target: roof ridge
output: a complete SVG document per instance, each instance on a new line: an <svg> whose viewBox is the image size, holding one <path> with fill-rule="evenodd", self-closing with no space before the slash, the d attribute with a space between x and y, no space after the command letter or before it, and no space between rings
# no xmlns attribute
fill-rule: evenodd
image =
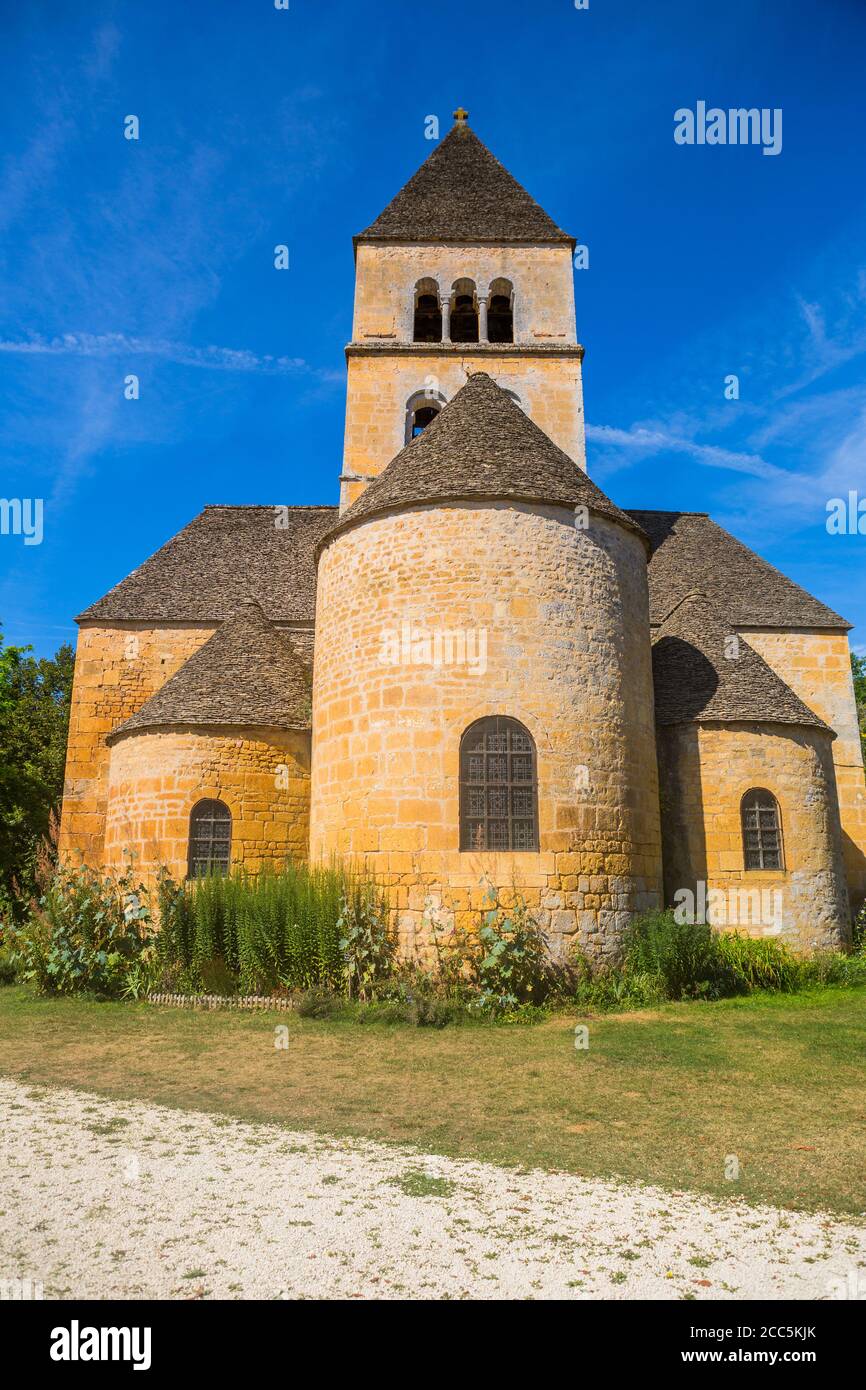
<svg viewBox="0 0 866 1390"><path fill-rule="evenodd" d="M852 625L704 512L629 510L629 515L638 520L652 542L649 570L651 623L664 622L680 598L698 583L729 613L735 626L780 629L800 627L847 629Z"/></svg>
<svg viewBox="0 0 866 1390"><path fill-rule="evenodd" d="M285 507L292 511L301 511L338 510L338 504L303 504L262 502L264 503L230 504L207 503L196 516L201 516L205 511L232 510L270 510Z"/></svg>

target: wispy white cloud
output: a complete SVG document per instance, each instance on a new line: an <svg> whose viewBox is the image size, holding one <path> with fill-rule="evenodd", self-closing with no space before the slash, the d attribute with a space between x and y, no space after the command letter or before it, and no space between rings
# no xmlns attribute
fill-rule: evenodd
<svg viewBox="0 0 866 1390"><path fill-rule="evenodd" d="M776 478L787 472L756 454L703 443L675 433L664 427L650 428L643 425L634 425L627 429L587 424L587 437L602 448L608 450L634 451L644 458L663 452L684 453L702 465L751 475L762 478Z"/></svg>
<svg viewBox="0 0 866 1390"><path fill-rule="evenodd" d="M680 454L703 466L738 476L715 490L719 513L738 520L744 533L766 534L766 517L773 516L773 535L791 534L823 517L827 499L864 485L866 475L866 385L852 376L851 364L866 351L866 270L835 246L816 259L809 288L769 296L743 316L684 346L682 360L668 361L665 374L681 388L682 381L711 382L713 390L684 403L682 396L653 420L636 420L626 425L589 425L586 433L597 451L601 473L620 471L661 453ZM721 402L718 360L729 360L732 371L740 361L741 400Z"/></svg>
<svg viewBox="0 0 866 1390"><path fill-rule="evenodd" d="M65 356L89 358L106 358L115 357L128 359L131 371L136 357L155 357L180 365L212 370L261 373L275 375L309 373L325 381L343 381L343 374L329 369L314 368L303 358L283 356L261 355L245 349L235 349L213 345L199 347L166 339L133 336L121 333L67 333L49 339L41 336L17 340L0 340L0 353L28 356Z"/></svg>
<svg viewBox="0 0 866 1390"><path fill-rule="evenodd" d="M209 343L201 331L202 316L212 315L239 261L274 244L273 209L320 171L339 137L338 116L317 121L318 93L309 87L286 96L272 140L247 159L249 135L241 123L217 144L204 126L193 137L169 123L151 122L141 146L124 141L116 85L123 40L116 24L92 25L80 50L64 55L62 65L49 45L34 64L33 85L40 98L27 142L0 164L0 222L20 229L14 252L0 253L6 283L0 333L0 361L16 362L18 386L1 423L7 455L24 466L51 468L55 498L70 501L78 481L114 449L169 439L176 443L186 424L181 404L191 396L187 387L169 377L148 392L146 411L125 410L120 381L146 364L292 381L297 406L333 391L345 373L298 356ZM108 129L118 144L105 160L105 177L81 177L70 199L62 174L68 159L76 163ZM216 399L223 411L230 396L214 383L195 387L195 399Z"/></svg>

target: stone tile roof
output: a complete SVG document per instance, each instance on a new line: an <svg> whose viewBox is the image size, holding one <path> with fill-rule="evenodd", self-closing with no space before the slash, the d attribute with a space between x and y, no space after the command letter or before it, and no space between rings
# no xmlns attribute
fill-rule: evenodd
<svg viewBox="0 0 866 1390"><path fill-rule="evenodd" d="M257 599L269 620L281 622L314 622L315 613L316 575L316 545L337 514L336 507L208 506L165 545L81 615L78 620L132 620L162 622L221 622L229 617L247 595ZM286 525L275 525L278 516Z"/></svg>
<svg viewBox="0 0 866 1390"><path fill-rule="evenodd" d="M476 372L422 433L410 442L367 487L331 529L330 536L361 519L390 508L427 502L484 499L509 499L558 504L568 507L584 505L588 510L616 522L646 539L636 521L618 508L485 372Z"/></svg>
<svg viewBox="0 0 866 1390"><path fill-rule="evenodd" d="M174 725L232 726L248 725L287 729L309 729L311 725L310 673L296 655L289 638L270 625L257 601L248 598L142 707L110 733L109 743L121 735L159 726Z"/></svg>
<svg viewBox="0 0 866 1390"><path fill-rule="evenodd" d="M656 720L659 726L690 722L755 722L813 726L831 732L826 724L810 710L744 638L735 636L733 628L703 593L693 592L678 603L655 634L652 651Z"/></svg>
<svg viewBox="0 0 866 1390"><path fill-rule="evenodd" d="M649 568L651 622L660 624L680 600L696 588L708 594L736 627L766 627L775 628L812 627L848 629L851 624L817 600L717 524L705 513L675 512L629 509L629 514L649 536L653 547Z"/></svg>
<svg viewBox="0 0 866 1390"><path fill-rule="evenodd" d="M356 240L426 241L461 244L530 242L573 244L573 238L560 229L464 122L458 122L434 149L426 161L376 219Z"/></svg>

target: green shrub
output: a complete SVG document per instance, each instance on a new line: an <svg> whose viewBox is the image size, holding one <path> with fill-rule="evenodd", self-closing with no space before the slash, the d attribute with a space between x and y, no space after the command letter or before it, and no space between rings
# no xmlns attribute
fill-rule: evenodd
<svg viewBox="0 0 866 1390"><path fill-rule="evenodd" d="M298 1000L296 1006L296 1011L300 1017L322 1019L330 1017L339 1011L342 1006L342 1000L334 994L318 988L305 991Z"/></svg>
<svg viewBox="0 0 866 1390"><path fill-rule="evenodd" d="M103 874L88 868L59 867L37 904L33 905L24 921L9 928L21 977L35 985L39 992L47 994L92 993L102 997L117 997L123 992L129 972L147 958L151 918L148 894L144 885L136 884L130 867L119 875Z"/></svg>
<svg viewBox="0 0 866 1390"><path fill-rule="evenodd" d="M866 984L866 956L859 954L848 955L835 951L820 951L798 963L800 987L843 985L848 986Z"/></svg>
<svg viewBox="0 0 866 1390"><path fill-rule="evenodd" d="M12 945L0 942L0 986L14 983L18 974L18 966L16 953Z"/></svg>
<svg viewBox="0 0 866 1390"><path fill-rule="evenodd" d="M672 911L653 911L634 918L623 935L623 971L630 976L646 976L659 980L665 997L672 1000L691 998L717 998L737 991L739 986L733 970L720 949L718 936L709 924L678 923Z"/></svg>
<svg viewBox="0 0 866 1390"><path fill-rule="evenodd" d="M826 950L804 960L795 956L784 942L768 937L753 938L735 931L717 932L709 925L678 923L671 911L655 911L635 918L624 934L622 961L615 969L596 970L579 954L571 960L575 983L570 997L582 1006L604 1010L647 1008L662 1001L700 998L713 999L761 990L788 992L813 985L852 984L866 983L866 957Z"/></svg>
<svg viewBox="0 0 866 1390"><path fill-rule="evenodd" d="M666 1000L667 996L663 979L660 975L643 972L629 972L622 969L610 969L593 973L587 962L579 956L576 962L578 977L573 999L582 1006L604 1012L626 1011L652 1007Z"/></svg>
<svg viewBox="0 0 866 1390"><path fill-rule="evenodd" d="M784 943L770 938L756 938L735 932L723 932L716 935L717 951L731 972L738 991L766 990L789 991L796 990L800 983L802 964Z"/></svg>
<svg viewBox="0 0 866 1390"><path fill-rule="evenodd" d="M396 942L388 928L386 905L383 899L372 886L355 881L347 885L342 895L341 910L337 925L340 932L339 947L343 959L344 977L348 997L368 1001L376 992L377 988L392 975L396 952Z"/></svg>
<svg viewBox="0 0 866 1390"><path fill-rule="evenodd" d="M474 959L479 996L479 1006L496 1014L515 1009L521 1004L542 1002L549 990L548 945L546 935L521 896L517 895L513 904L506 908L501 905L496 890L489 886L487 896L488 907L479 930L479 952Z"/></svg>

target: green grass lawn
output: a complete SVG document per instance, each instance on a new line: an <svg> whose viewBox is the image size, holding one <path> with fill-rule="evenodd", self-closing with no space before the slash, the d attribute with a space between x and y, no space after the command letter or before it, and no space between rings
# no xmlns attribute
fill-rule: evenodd
<svg viewBox="0 0 866 1390"><path fill-rule="evenodd" d="M534 1026L479 1025L433 1030L336 1020L315 1021L284 1014L203 1013L144 1005L39 999L20 986L0 987L0 1072L19 1078L336 1134L406 1142L443 1154L599 1176L617 1176L723 1196L737 1195L786 1206L863 1213L866 1199L866 987L824 989L798 995L758 995L708 1004L670 1004L648 1012L592 1018L560 1015ZM574 1049L575 1023L589 1024L589 1051ZM274 1048L274 1026L285 1024L290 1032L287 1050ZM739 1159L740 1180L725 1180L726 1156Z"/></svg>

